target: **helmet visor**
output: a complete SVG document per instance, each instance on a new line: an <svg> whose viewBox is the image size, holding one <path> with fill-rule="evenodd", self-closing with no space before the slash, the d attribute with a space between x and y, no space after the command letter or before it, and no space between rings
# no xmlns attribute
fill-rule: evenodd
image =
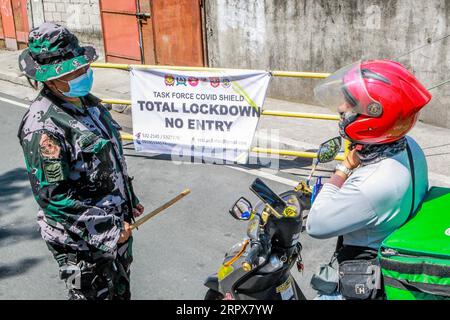
<svg viewBox="0 0 450 320"><path fill-rule="evenodd" d="M314 92L315 97L320 104L334 111L336 110L339 112L350 111L354 113L367 115L372 117L376 117L380 116L382 110L381 105L371 98L367 90L365 82L363 79L363 73L361 67L361 62L357 62L340 69L322 81L319 85L315 87Z"/></svg>

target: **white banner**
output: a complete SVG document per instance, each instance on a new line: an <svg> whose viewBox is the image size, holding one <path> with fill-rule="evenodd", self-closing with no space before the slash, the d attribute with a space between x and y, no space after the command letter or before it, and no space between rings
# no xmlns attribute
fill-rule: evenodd
<svg viewBox="0 0 450 320"><path fill-rule="evenodd" d="M200 157L204 159L220 159L228 161L246 161L262 109L266 92L270 79L270 73L263 71L248 71L234 70L223 72L203 72L180 71L161 69L131 69L131 90L134 145L136 151L169 154L178 159L184 157Z"/></svg>

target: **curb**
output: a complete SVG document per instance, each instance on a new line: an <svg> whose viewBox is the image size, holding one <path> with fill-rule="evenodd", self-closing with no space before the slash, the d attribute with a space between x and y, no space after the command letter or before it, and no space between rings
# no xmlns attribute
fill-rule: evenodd
<svg viewBox="0 0 450 320"><path fill-rule="evenodd" d="M131 116L131 106L127 105L114 104L113 106L112 104L112 110L116 111L117 112L122 114ZM104 102L104 105L108 105L110 104L105 104Z"/></svg>
<svg viewBox="0 0 450 320"><path fill-rule="evenodd" d="M10 72L6 72L2 71L1 73L0 71L0 80L6 81L12 83L28 87L32 88L31 87L28 82L25 76Z"/></svg>

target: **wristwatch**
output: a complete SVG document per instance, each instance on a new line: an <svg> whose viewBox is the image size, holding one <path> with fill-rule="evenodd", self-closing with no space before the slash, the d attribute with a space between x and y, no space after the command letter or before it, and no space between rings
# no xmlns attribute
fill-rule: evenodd
<svg viewBox="0 0 450 320"><path fill-rule="evenodd" d="M346 166L341 163L340 163L336 166L335 170L338 170L342 172L348 176L350 176L353 171L353 170L347 168Z"/></svg>

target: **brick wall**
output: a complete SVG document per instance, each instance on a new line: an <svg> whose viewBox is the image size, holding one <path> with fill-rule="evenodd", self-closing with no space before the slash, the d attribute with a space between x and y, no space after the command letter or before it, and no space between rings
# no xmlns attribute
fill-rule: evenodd
<svg viewBox="0 0 450 320"><path fill-rule="evenodd" d="M40 8L43 19L36 19L36 21L43 20L47 22L55 22L63 25L76 34L78 38L83 45L93 45L102 59L104 55L101 21L99 5L99 0L31 0L33 7L33 14L38 15L36 8Z"/></svg>

